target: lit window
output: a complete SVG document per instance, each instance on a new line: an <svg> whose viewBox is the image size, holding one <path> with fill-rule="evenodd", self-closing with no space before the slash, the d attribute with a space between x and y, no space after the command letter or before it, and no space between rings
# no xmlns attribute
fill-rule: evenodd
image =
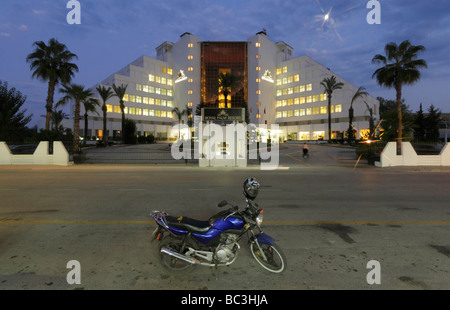
<svg viewBox="0 0 450 310"><path fill-rule="evenodd" d="M261 118L261 115L260 114L256 114L256 118L259 119Z"/></svg>
<svg viewBox="0 0 450 310"><path fill-rule="evenodd" d="M193 71L195 69L192 67L188 67L188 71Z"/></svg>
<svg viewBox="0 0 450 310"><path fill-rule="evenodd" d="M256 79L256 83L260 83L261 81L261 79L257 78Z"/></svg>
<svg viewBox="0 0 450 310"><path fill-rule="evenodd" d="M190 107L194 106L193 105L193 103L192 102L188 102L187 106Z"/></svg>
<svg viewBox="0 0 450 310"><path fill-rule="evenodd" d="M258 65L256 68L256 71L260 71L261 69L260 65L259 67Z"/></svg>
<svg viewBox="0 0 450 310"><path fill-rule="evenodd" d="M142 97L140 96L136 96L136 103L142 103Z"/></svg>
<svg viewBox="0 0 450 310"><path fill-rule="evenodd" d="M129 110L129 114L134 115L135 115L136 112L134 107L130 107Z"/></svg>
<svg viewBox="0 0 450 310"><path fill-rule="evenodd" d="M188 90L188 94L193 94L193 90Z"/></svg>
<svg viewBox="0 0 450 310"><path fill-rule="evenodd" d="M158 117L162 116L161 115L161 111L160 110L156 110L155 112L155 116Z"/></svg>
<svg viewBox="0 0 450 310"><path fill-rule="evenodd" d="M167 74L172 75L173 73L173 69L171 68L167 68Z"/></svg>
<svg viewBox="0 0 450 310"><path fill-rule="evenodd" d="M294 76L294 80L295 82L299 82L299 74L298 74Z"/></svg>
<svg viewBox="0 0 450 310"><path fill-rule="evenodd" d="M299 116L299 111L301 110L297 109L294 111L294 116L297 116L295 117Z"/></svg>
<svg viewBox="0 0 450 310"><path fill-rule="evenodd" d="M282 114L283 119L285 117L287 117L287 111L283 111Z"/></svg>
<svg viewBox="0 0 450 310"><path fill-rule="evenodd" d="M327 112L327 107L325 106L321 106L320 109L320 113L322 114L326 114Z"/></svg>
<svg viewBox="0 0 450 310"><path fill-rule="evenodd" d="M160 106L161 104L161 103L160 99L155 99L155 105Z"/></svg>
<svg viewBox="0 0 450 310"><path fill-rule="evenodd" d="M307 108L306 111L306 115L312 115L312 108Z"/></svg>
<svg viewBox="0 0 450 310"><path fill-rule="evenodd" d="M167 90L163 88L161 90L161 95L166 95L167 94Z"/></svg>
<svg viewBox="0 0 450 310"><path fill-rule="evenodd" d="M188 60L193 60L193 55L188 55Z"/></svg>
<svg viewBox="0 0 450 310"><path fill-rule="evenodd" d="M284 67L283 68L283 73L287 73L287 66L286 66Z"/></svg>
<svg viewBox="0 0 450 310"><path fill-rule="evenodd" d="M287 105L287 100L285 99L283 100L282 101L282 105L283 107Z"/></svg>
<svg viewBox="0 0 450 310"><path fill-rule="evenodd" d="M292 83L293 81L293 76L289 76L288 79L288 83Z"/></svg>
<svg viewBox="0 0 450 310"><path fill-rule="evenodd" d="M327 94L320 94L320 101L325 101L327 98Z"/></svg>
<svg viewBox="0 0 450 310"><path fill-rule="evenodd" d="M174 117L173 116L172 112L168 111L167 113L167 117L170 118Z"/></svg>
<svg viewBox="0 0 450 310"><path fill-rule="evenodd" d="M154 82L155 80L155 76L151 74L149 74L149 80L150 82Z"/></svg>
<svg viewBox="0 0 450 310"><path fill-rule="evenodd" d="M256 57L256 59L261 59L261 55L257 54Z"/></svg>
<svg viewBox="0 0 450 310"><path fill-rule="evenodd" d="M282 68L277 68L276 73L278 75L282 74Z"/></svg>
<svg viewBox="0 0 450 310"><path fill-rule="evenodd" d="M307 84L306 87L306 91L312 91L312 84Z"/></svg>
<svg viewBox="0 0 450 310"><path fill-rule="evenodd" d="M301 92L305 92L305 85L301 85L299 91Z"/></svg>
<svg viewBox="0 0 450 310"><path fill-rule="evenodd" d="M282 90L278 89L277 92L277 96L281 96L282 94Z"/></svg>
<svg viewBox="0 0 450 310"><path fill-rule="evenodd" d="M124 101L129 101L129 95L127 94L125 94L123 98Z"/></svg>
<svg viewBox="0 0 450 310"><path fill-rule="evenodd" d="M114 106L114 113L121 113L121 111L120 106Z"/></svg>
<svg viewBox="0 0 450 310"><path fill-rule="evenodd" d="M171 79L167 79L167 85L172 86L173 84L173 80Z"/></svg>
<svg viewBox="0 0 450 310"><path fill-rule="evenodd" d="M161 94L161 88L157 87L156 89L155 87L155 93L157 94Z"/></svg>
<svg viewBox="0 0 450 310"><path fill-rule="evenodd" d="M136 96L134 95L129 95L129 101L132 102L136 102Z"/></svg>
<svg viewBox="0 0 450 310"><path fill-rule="evenodd" d="M173 91L169 89L167 91L167 96L173 96Z"/></svg>
<svg viewBox="0 0 450 310"><path fill-rule="evenodd" d="M277 112L276 114L276 118L281 118L282 114L281 112Z"/></svg>
<svg viewBox="0 0 450 310"><path fill-rule="evenodd" d="M157 76L155 78L156 83L161 83L161 77Z"/></svg>
<svg viewBox="0 0 450 310"><path fill-rule="evenodd" d="M106 105L107 111L108 113L112 113L113 111L113 106L111 105L106 104L108 105Z"/></svg>
<svg viewBox="0 0 450 310"><path fill-rule="evenodd" d="M293 110L289 110L287 115L288 117L292 117L293 115Z"/></svg>
<svg viewBox="0 0 450 310"><path fill-rule="evenodd" d="M155 92L155 88L153 86L149 86L148 91L149 89L149 93L154 93Z"/></svg>
<svg viewBox="0 0 450 310"><path fill-rule="evenodd" d="M136 108L136 115L142 115L142 109L140 108Z"/></svg>
<svg viewBox="0 0 450 310"><path fill-rule="evenodd" d="M136 90L138 91L142 91L142 85L140 84L136 84Z"/></svg>
<svg viewBox="0 0 450 310"><path fill-rule="evenodd" d="M149 98L149 101L148 102L150 105L154 105L155 103L154 98Z"/></svg>
<svg viewBox="0 0 450 310"><path fill-rule="evenodd" d="M150 110L148 111L149 115L150 116L154 116L155 115L155 111L154 110Z"/></svg>
<svg viewBox="0 0 450 310"><path fill-rule="evenodd" d="M193 48L193 43L188 43L188 48Z"/></svg>
<svg viewBox="0 0 450 310"><path fill-rule="evenodd" d="M144 104L148 104L148 99L150 98L146 97L143 97L143 102Z"/></svg>
<svg viewBox="0 0 450 310"><path fill-rule="evenodd" d="M277 86L282 85L282 79L277 79Z"/></svg>
<svg viewBox="0 0 450 310"><path fill-rule="evenodd" d="M287 89L283 89L282 93L284 94L282 95L287 95L288 93L288 89L286 88Z"/></svg>
<svg viewBox="0 0 450 310"><path fill-rule="evenodd" d="M282 101L278 100L280 101L276 101L276 107L281 107Z"/></svg>
<svg viewBox="0 0 450 310"><path fill-rule="evenodd" d="M319 107L313 107L313 115L319 114L320 110Z"/></svg>
<svg viewBox="0 0 450 310"><path fill-rule="evenodd" d="M256 94L261 94L261 90L256 90Z"/></svg>
<svg viewBox="0 0 450 310"><path fill-rule="evenodd" d="M288 83L288 79L287 78L283 78L283 85Z"/></svg>
<svg viewBox="0 0 450 310"><path fill-rule="evenodd" d="M255 45L255 47L261 47L261 46L260 42L256 42Z"/></svg>
<svg viewBox="0 0 450 310"><path fill-rule="evenodd" d="M166 84L167 82L166 78L161 78L161 82L162 84Z"/></svg>
<svg viewBox="0 0 450 310"><path fill-rule="evenodd" d="M164 66L161 67L161 72L163 73L167 73L167 68Z"/></svg>
<svg viewBox="0 0 450 310"><path fill-rule="evenodd" d="M306 99L307 104L308 103L312 103L312 96L307 96Z"/></svg>
<svg viewBox="0 0 450 310"><path fill-rule="evenodd" d="M335 112L338 113L342 112L342 105L335 105Z"/></svg>
<svg viewBox="0 0 450 310"><path fill-rule="evenodd" d="M293 88L288 88L288 94L293 94Z"/></svg>
<svg viewBox="0 0 450 310"><path fill-rule="evenodd" d="M300 97L300 104L304 104L306 102L306 98L304 97Z"/></svg>
<svg viewBox="0 0 450 310"><path fill-rule="evenodd" d="M143 91L148 93L149 92L148 87L148 85L144 85L143 87Z"/></svg>
<svg viewBox="0 0 450 310"><path fill-rule="evenodd" d="M149 116L149 112L148 109L143 109L143 114L141 115L148 116Z"/></svg>
<svg viewBox="0 0 450 310"><path fill-rule="evenodd" d="M169 107L173 107L173 101L168 100L167 102L167 106Z"/></svg>
<svg viewBox="0 0 450 310"><path fill-rule="evenodd" d="M288 99L288 106L294 105L293 104L293 99Z"/></svg>
<svg viewBox="0 0 450 310"><path fill-rule="evenodd" d="M188 81L188 83L193 83L193 79L191 78L189 78Z"/></svg>
<svg viewBox="0 0 450 310"><path fill-rule="evenodd" d="M295 98L294 100L294 104L297 105L299 105L300 101L298 100L301 98Z"/></svg>
<svg viewBox="0 0 450 310"><path fill-rule="evenodd" d="M319 95L313 95L313 102L315 102L319 101Z"/></svg>
<svg viewBox="0 0 450 310"><path fill-rule="evenodd" d="M300 115L298 116L305 116L305 109L300 109L300 114L299 112Z"/></svg>

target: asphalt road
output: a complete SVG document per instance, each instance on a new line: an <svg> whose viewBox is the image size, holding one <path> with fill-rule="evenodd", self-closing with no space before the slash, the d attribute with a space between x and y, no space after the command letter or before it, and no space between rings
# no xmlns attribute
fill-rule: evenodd
<svg viewBox="0 0 450 310"><path fill-rule="evenodd" d="M380 169L361 163L355 168L356 161L343 155L347 150L315 146L311 154L321 154L303 161L294 147L281 150L284 166L278 170L264 171L253 165L243 169L223 169L176 165L86 165L66 167L0 167L0 289L116 289L137 290L266 289L287 290L310 289L361 289L366 290L389 289L450 289L450 217L448 185L450 181L450 170L439 168L402 168ZM162 209L172 214L206 219L218 211L217 202L224 199L243 206L242 183L249 176L257 177L262 186L257 202L265 209L264 231L275 238L287 256L288 268L281 276L264 271L253 259L245 242L241 243L241 254L233 265L215 271L209 268L199 267L190 275L170 275L163 271L156 261L156 244L149 241L155 226L148 215L153 209ZM78 260L81 266L81 284L68 285L66 278L68 273L67 262ZM370 260L378 260L381 284L368 284L367 276L374 268L367 265Z"/></svg>

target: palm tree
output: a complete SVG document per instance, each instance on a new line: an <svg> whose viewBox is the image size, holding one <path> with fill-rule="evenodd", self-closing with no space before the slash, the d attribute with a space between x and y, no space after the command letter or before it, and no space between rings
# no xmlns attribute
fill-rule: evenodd
<svg viewBox="0 0 450 310"><path fill-rule="evenodd" d="M183 116L186 112L186 110L180 111L181 110L177 107L176 107L172 109L172 113L176 115L178 120L179 125L181 121ZM180 126L179 129L179 139L177 140L180 140Z"/></svg>
<svg viewBox="0 0 450 310"><path fill-rule="evenodd" d="M119 86L115 86L117 85L113 84L112 87L115 93L114 96L118 97L119 98L121 113L122 111L122 131L121 129L122 134L122 138L124 141L125 137L123 133L124 133L125 121L125 108L123 99L126 93L126 90L128 85L124 85L122 84Z"/></svg>
<svg viewBox="0 0 450 310"><path fill-rule="evenodd" d="M339 82L336 81L336 77L334 75L330 77L332 78L324 78L323 80L320 84L324 87L324 91L327 95L328 101L328 140L330 143L331 139L331 101L332 95L335 90L341 89L344 85L343 83Z"/></svg>
<svg viewBox="0 0 450 310"><path fill-rule="evenodd" d="M74 135L73 146L74 156L77 156L79 151L79 131L80 109L80 103L88 98L93 96L93 92L89 89L85 89L84 86L76 84L64 84L62 88L58 91L62 94L64 94L63 98L60 99L56 105L56 107L63 106L70 101L75 101L74 130Z"/></svg>
<svg viewBox="0 0 450 310"><path fill-rule="evenodd" d="M379 85L389 88L393 87L396 91L398 125L397 134L397 155L402 155L402 148L401 143L403 131L402 112L402 86L412 84L420 80L421 77L420 68L427 68L427 63L422 59L417 59L419 53L425 51L425 47L421 45L415 46L411 44L407 39L398 45L394 42L386 44L385 49L385 56L378 54L372 59L372 63L381 64L382 66L373 73L372 78L376 77L376 79Z"/></svg>
<svg viewBox="0 0 450 310"><path fill-rule="evenodd" d="M60 132L64 131L63 126L60 125L63 120L69 118L69 115L65 113L61 110L57 111L56 110L52 111L51 117L52 129Z"/></svg>
<svg viewBox="0 0 450 310"><path fill-rule="evenodd" d="M99 84L96 89L98 93L102 99L103 103L102 107L103 115L103 132L102 141L106 140L105 139L106 134L107 130L107 108L106 104L107 100L114 96L114 92L111 89L111 87L106 88L105 86L100 86Z"/></svg>
<svg viewBox="0 0 450 310"><path fill-rule="evenodd" d="M231 92L233 88L237 86L240 80L237 76L227 72L228 73L219 73L219 79L218 81L220 92L224 95L225 99L225 108L228 108L227 99L228 101L228 96Z"/></svg>
<svg viewBox="0 0 450 310"><path fill-rule="evenodd" d="M88 125L88 112L95 112L98 116L98 112L96 110L96 106L97 108L100 104L98 100L94 98L87 98L83 100L82 101L85 109L84 120L84 125L85 123L84 130L84 141L88 140L87 139Z"/></svg>
<svg viewBox="0 0 450 310"><path fill-rule="evenodd" d="M49 131L51 114L53 110L54 94L56 86L60 83L65 84L70 83L75 72L78 72L78 66L72 63L73 59L78 59L77 55L70 52L65 45L52 38L49 41L47 46L43 41L34 42L35 50L27 56L26 60L30 64L30 68L33 72L31 77L36 78L48 83L48 91L46 103L46 125L45 129Z"/></svg>
<svg viewBox="0 0 450 310"><path fill-rule="evenodd" d="M348 138L350 143L354 138L353 128L352 123L353 117L354 115L353 104L358 98L362 98L370 94L367 93L369 92L366 92L364 87L360 86L352 98L351 103L351 105L349 111L349 121Z"/></svg>

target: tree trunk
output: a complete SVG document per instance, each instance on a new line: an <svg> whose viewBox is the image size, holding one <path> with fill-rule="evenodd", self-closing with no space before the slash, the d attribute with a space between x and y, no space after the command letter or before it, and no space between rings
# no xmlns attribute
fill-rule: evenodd
<svg viewBox="0 0 450 310"><path fill-rule="evenodd" d="M331 140L331 96L332 98L331 94L328 94L328 141L330 144Z"/></svg>
<svg viewBox="0 0 450 310"><path fill-rule="evenodd" d="M103 130L102 141L106 141L105 140L107 125L107 118L106 120L107 114L107 108L105 102L102 107L103 115Z"/></svg>
<svg viewBox="0 0 450 310"><path fill-rule="evenodd" d="M75 107L74 126L74 137L73 144L74 156L77 156L79 151L79 129L80 109L80 102L81 101L77 100L75 102Z"/></svg>
<svg viewBox="0 0 450 310"><path fill-rule="evenodd" d="M401 100L402 96L402 86L401 84L396 86L396 90L397 94L396 96L397 102L398 124L397 135L397 143L396 141L397 149L397 155L402 155L402 142L403 138L402 129L403 125L402 124L402 104Z"/></svg>
<svg viewBox="0 0 450 310"><path fill-rule="evenodd" d="M122 113L122 124L121 133L122 141L125 142L124 127L125 129L125 114L124 110L125 106L124 105L123 100L120 100L120 106Z"/></svg>
<svg viewBox="0 0 450 310"><path fill-rule="evenodd" d="M87 111L84 115L84 143L86 143L87 139L88 123L88 116Z"/></svg>
<svg viewBox="0 0 450 310"><path fill-rule="evenodd" d="M48 83L48 94L46 106L46 122L45 129L48 130L50 129L50 123L53 106L54 94L56 83L55 81L51 80Z"/></svg>

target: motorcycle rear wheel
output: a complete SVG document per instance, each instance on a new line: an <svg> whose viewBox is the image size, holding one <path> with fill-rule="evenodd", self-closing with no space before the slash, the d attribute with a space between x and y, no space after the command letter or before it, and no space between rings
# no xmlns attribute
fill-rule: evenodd
<svg viewBox="0 0 450 310"><path fill-rule="evenodd" d="M160 243L158 247L158 260L162 267L166 270L172 273L187 273L191 271L195 268L195 265L169 255L161 252L161 248L166 248L183 255L187 250L190 243L188 241L183 252L179 251L181 250L182 243L181 239L176 238L172 236L166 236Z"/></svg>
<svg viewBox="0 0 450 310"><path fill-rule="evenodd" d="M280 247L275 243L271 245L267 244L259 244L266 258L264 261L264 256L262 255L260 250L258 246L254 241L250 245L250 249L253 256L258 263L265 269L271 272L276 273L281 273L286 269L287 265L286 257Z"/></svg>

